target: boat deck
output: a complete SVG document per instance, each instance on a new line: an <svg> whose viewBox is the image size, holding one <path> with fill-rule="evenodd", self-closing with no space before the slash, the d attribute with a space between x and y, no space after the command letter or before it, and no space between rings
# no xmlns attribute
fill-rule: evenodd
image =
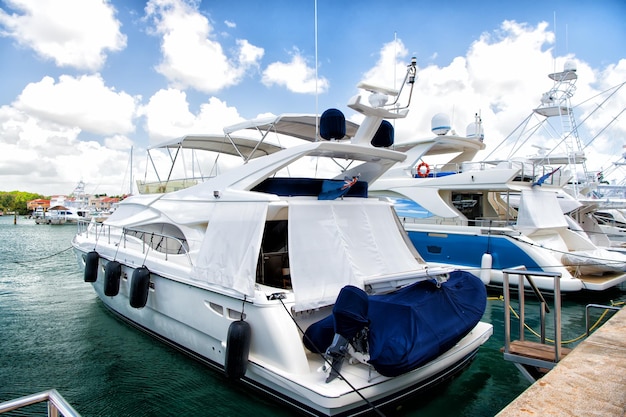
<svg viewBox="0 0 626 417"><path fill-rule="evenodd" d="M559 416L585 416L624 417L626 413L626 353L626 308L618 312L601 327L562 359L553 370L537 381L516 399L496 415L496 417Z"/></svg>
<svg viewBox="0 0 626 417"><path fill-rule="evenodd" d="M602 291L615 286L625 281L626 281L626 274L623 272L611 272L600 275L582 275L578 277L583 283L583 288L590 290Z"/></svg>

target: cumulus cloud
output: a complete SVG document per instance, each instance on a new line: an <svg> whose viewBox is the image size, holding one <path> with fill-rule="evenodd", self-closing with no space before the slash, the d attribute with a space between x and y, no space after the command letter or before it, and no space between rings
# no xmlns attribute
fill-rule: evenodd
<svg viewBox="0 0 626 417"><path fill-rule="evenodd" d="M126 36L120 32L120 23L115 17L115 9L109 3L98 0L6 0L7 5L15 11L10 14L0 8L0 24L3 28L0 35L13 37L20 45L30 48L43 58L53 60L59 67L71 67L83 70L96 71L103 66L108 52L121 51L126 45Z"/></svg>
<svg viewBox="0 0 626 417"><path fill-rule="evenodd" d="M432 116L445 112L451 119L453 128L460 134L465 134L467 126L474 121L477 113L482 117L487 149L479 154L477 158L510 158L513 149L519 152L515 156L528 156L538 150L532 145L561 147L554 152L562 153L579 145L573 136L566 142L561 141L559 120L557 127L541 129L532 136L520 138L516 128L529 118L528 127L542 122L544 118L534 115L532 110L540 106L542 94L550 90L555 83L547 77L549 73L563 71L566 62L576 63L578 79L571 102L577 122L580 146L585 148L588 169L605 168L622 156L626 131L626 86L607 101L603 101L612 91L605 92L609 87L621 85L626 79L626 59L601 70L595 70L572 55L553 57L554 34L549 31L546 22L534 26L505 20L497 32L484 34L470 46L465 56L455 58L446 66L429 65L418 68L413 99L408 117L396 123L396 141L400 142L432 135L430 131ZM404 77L404 69L410 59L401 39L382 46L376 65L363 75L363 80L371 84L392 87ZM591 114L599 105L604 108ZM528 142L521 146L520 139Z"/></svg>
<svg viewBox="0 0 626 417"><path fill-rule="evenodd" d="M157 144L169 139L193 133L206 133L223 134L223 126L239 122L242 118L234 107L230 107L218 98L212 97L205 103L201 104L200 111L196 114L192 113L185 92L175 89L159 90L150 99L147 105L142 107L141 114L145 117L146 123L145 129L149 135L151 144Z"/></svg>
<svg viewBox="0 0 626 417"><path fill-rule="evenodd" d="M135 108L139 99L124 92L116 92L114 88L107 87L99 74L76 77L62 75L57 83L52 77L45 77L39 82L31 83L26 86L13 105L19 110L42 119L63 125L76 127L82 130L96 134L106 135L131 133L134 129L134 122Z"/></svg>
<svg viewBox="0 0 626 417"><path fill-rule="evenodd" d="M137 156L143 153L141 141L154 145L168 139L192 133L222 134L222 127L242 121L239 111L222 96L208 96L242 83L247 74L260 75L260 87L279 87L285 95L280 102L295 103L302 95L315 93L315 68L297 48L287 52L289 56L260 69L265 51L249 41L215 33L210 20L197 10L199 2L191 0L149 0L145 10L151 33L159 37L162 57L156 69L168 82L163 85L152 85L143 98L115 88L112 75L116 69L101 68L108 53L124 48L126 42L109 2L82 0L60 2L48 0L9 0L0 12L0 33L60 65L85 69L89 74L38 77L0 109L0 145L5 158L0 158L0 190L19 189L50 194L70 192L79 180L85 181L89 192L123 193L129 191L123 177L128 167L128 152L133 146ZM461 135L478 112L483 119L487 149L479 159L494 151L493 158L508 157L510 150L503 146L509 135L540 103L541 96L554 85L546 74L562 70L566 61L575 61L579 78L572 102L580 129L581 143L588 155L588 169L604 169L621 156L626 135L626 87L621 88L607 101L601 92L626 81L626 58L603 68L594 68L574 55L554 56L554 36L545 22L534 26L506 20L497 31L484 33L470 45L465 53L442 65L435 65L419 60L409 118L396 122L396 141L400 142L430 135L430 120L436 113L448 113L456 130ZM404 42L399 39L381 46L375 64L361 76L367 83L399 89L411 56ZM91 23L74 31L76 17L56 15L52 3L60 10L71 3L76 11L84 4L97 11L97 23L87 11L80 19ZM228 89L233 98L246 97L259 86L246 85L245 92ZM556 142L544 133L535 135L533 144L552 144ZM318 93L328 92L329 80L320 76L317 81ZM136 156L135 172L145 172L145 160ZM223 21L227 30L237 27L233 22ZM348 97L338 97L339 103L345 103ZM530 153L534 148L525 146L524 153Z"/></svg>
<svg viewBox="0 0 626 417"><path fill-rule="evenodd" d="M0 158L0 189L5 190L18 189L24 191L69 194L80 179L91 185L91 192L100 187L107 192L123 193L123 185L119 183L120 173L126 169L130 141L126 138L126 145L122 146L120 137L107 140L110 144L117 142L117 146L112 147L104 146L93 140L77 140L81 129L66 126L34 117L8 106L2 106L0 110L0 143L4 154L12 156L8 158ZM29 188L25 188L22 184L29 184ZM6 136L4 132L12 132Z"/></svg>
<svg viewBox="0 0 626 417"><path fill-rule="evenodd" d="M277 85L286 87L290 91L296 93L309 94L322 93L327 91L329 87L329 81L323 77L316 78L315 68L308 65L305 59L297 49L293 52L291 62L276 62L269 65L263 72L262 83L267 86Z"/></svg>
<svg viewBox="0 0 626 417"><path fill-rule="evenodd" d="M183 0L150 0L146 7L146 17L152 20L155 33L162 37L161 48L163 59L156 69L160 73L165 76L174 88L181 89L192 88L205 93L213 93L237 84L243 79L249 70L257 67L264 53L263 48L257 47L244 40L238 40L236 50L229 56L214 35L212 26L207 18L198 12L197 5Z"/></svg>

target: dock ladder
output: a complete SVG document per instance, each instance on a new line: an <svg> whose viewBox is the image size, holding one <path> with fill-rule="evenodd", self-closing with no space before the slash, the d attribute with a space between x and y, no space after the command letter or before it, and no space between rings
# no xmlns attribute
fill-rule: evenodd
<svg viewBox="0 0 626 417"><path fill-rule="evenodd" d="M513 363L530 382L534 382L554 367L571 349L561 347L561 305L560 282L561 274L556 272L527 271L524 266L503 270L504 323L505 343L503 350L504 359ZM525 318L525 302L524 297L525 289L524 282L527 281L540 302L540 343L524 340ZM554 346L546 344L546 313L550 312L545 299L533 281L532 276L553 277L554 281ZM518 283L519 311L519 340L511 341L510 285L509 280L512 274L519 276Z"/></svg>

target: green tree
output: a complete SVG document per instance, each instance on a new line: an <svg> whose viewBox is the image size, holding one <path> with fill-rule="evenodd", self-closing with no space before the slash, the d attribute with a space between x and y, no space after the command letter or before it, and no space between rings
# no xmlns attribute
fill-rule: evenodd
<svg viewBox="0 0 626 417"><path fill-rule="evenodd" d="M27 202L33 200L42 198L46 198L39 194L32 193L28 192L18 191L12 191L8 192L0 191L0 210L7 212L8 211L17 211L19 215L24 215L29 214L29 210L27 208Z"/></svg>

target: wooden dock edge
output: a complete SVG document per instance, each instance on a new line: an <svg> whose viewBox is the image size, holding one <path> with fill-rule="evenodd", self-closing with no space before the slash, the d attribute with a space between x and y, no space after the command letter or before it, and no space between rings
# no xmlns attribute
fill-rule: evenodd
<svg viewBox="0 0 626 417"><path fill-rule="evenodd" d="M575 348L551 371L532 385L511 403L497 414L496 417L563 416L577 416L626 417L626 307L616 313L603 325Z"/></svg>

